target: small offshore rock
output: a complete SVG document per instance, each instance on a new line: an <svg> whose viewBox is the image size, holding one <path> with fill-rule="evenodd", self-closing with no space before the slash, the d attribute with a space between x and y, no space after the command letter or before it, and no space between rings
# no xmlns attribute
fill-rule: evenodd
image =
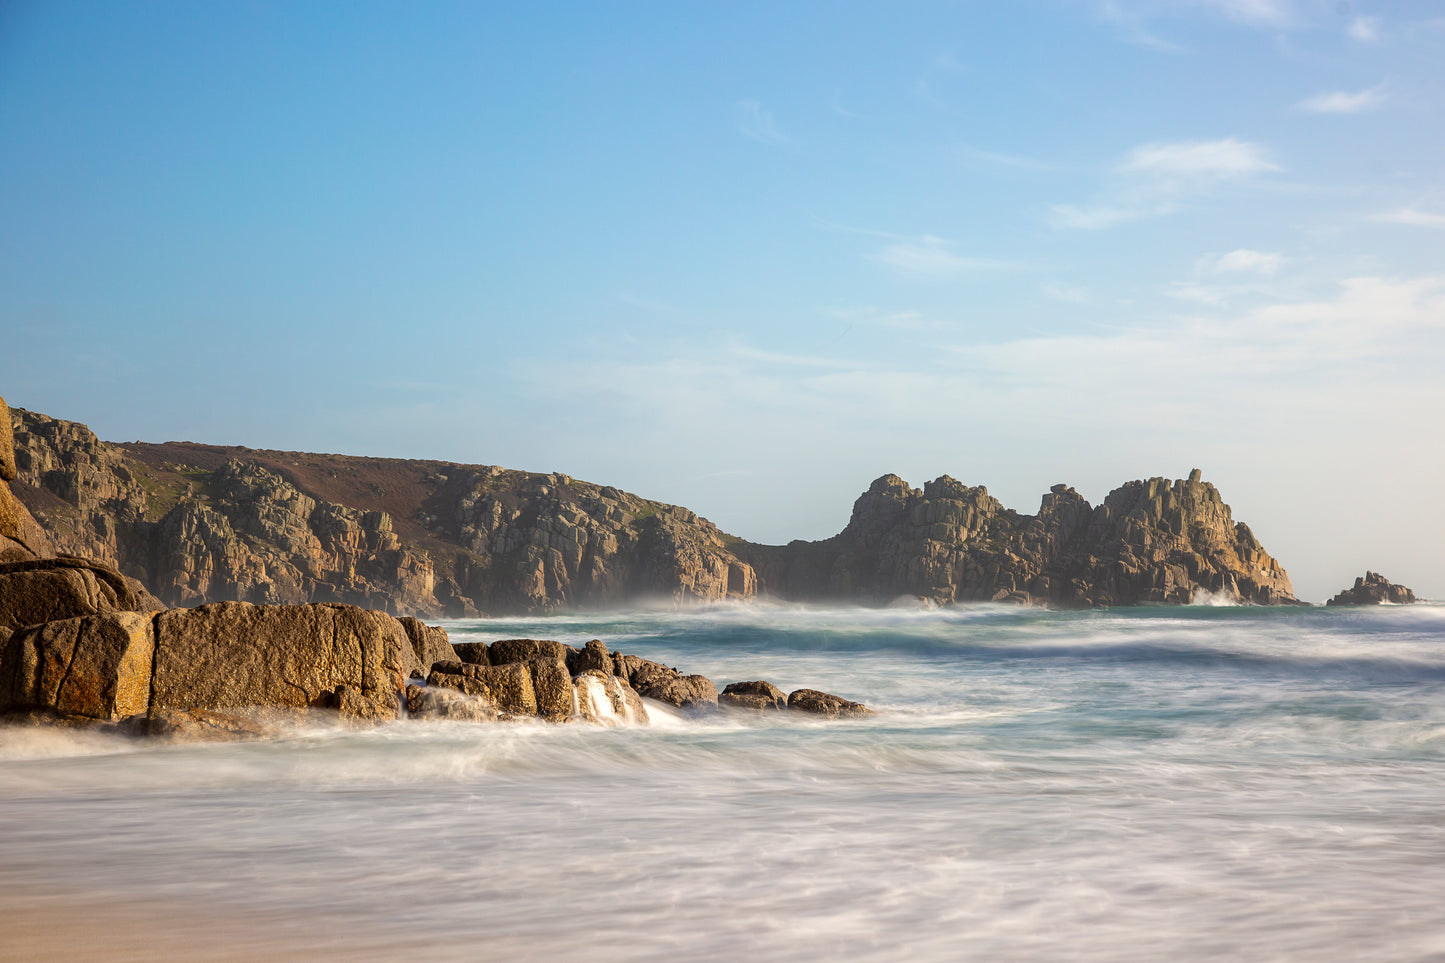
<svg viewBox="0 0 1445 963"><path fill-rule="evenodd" d="M779 711L788 709L788 697L774 685L765 681L730 683L718 697L719 706L759 711Z"/></svg>
<svg viewBox="0 0 1445 963"><path fill-rule="evenodd" d="M148 716L135 716L123 721L122 730L172 743L249 741L272 738L280 734L279 730L256 719L244 716L194 709L190 710L161 710Z"/></svg>
<svg viewBox="0 0 1445 963"><path fill-rule="evenodd" d="M1332 606L1376 605L1389 603L1396 604L1408 604L1416 602L1417 598L1411 589L1402 585L1395 585L1379 573L1367 571L1365 575L1356 579L1353 587L1344 589L1325 604Z"/></svg>
<svg viewBox="0 0 1445 963"><path fill-rule="evenodd" d="M787 702L789 710L806 712L825 716L831 718L873 715L873 710L860 703L850 701L837 696L810 689L799 689L789 694Z"/></svg>

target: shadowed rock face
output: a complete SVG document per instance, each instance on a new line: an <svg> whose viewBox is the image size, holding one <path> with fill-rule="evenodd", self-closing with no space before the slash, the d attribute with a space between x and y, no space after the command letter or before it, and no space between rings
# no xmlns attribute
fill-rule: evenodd
<svg viewBox="0 0 1445 963"><path fill-rule="evenodd" d="M1344 589L1325 604L1333 606L1341 606L1391 604L1408 604L1416 602L1417 598L1411 589L1402 585L1395 585L1378 573L1367 571L1364 576L1357 578L1351 588Z"/></svg>
<svg viewBox="0 0 1445 963"><path fill-rule="evenodd" d="M895 474L879 477L857 501L847 528L832 539L779 546L741 545L737 551L758 570L761 590L792 599L889 601L902 595L938 601L1006 601L1076 607L1190 602L1198 591L1224 594L1241 601L1266 604L1295 602L1287 573L1266 553L1245 524L1236 524L1216 489L1193 472L1188 480L1153 479L1131 482L1111 492L1102 505L1093 507L1069 486L1057 485L1043 497L1038 515L1026 516L1005 508L983 488L966 486L946 475L915 490Z"/></svg>

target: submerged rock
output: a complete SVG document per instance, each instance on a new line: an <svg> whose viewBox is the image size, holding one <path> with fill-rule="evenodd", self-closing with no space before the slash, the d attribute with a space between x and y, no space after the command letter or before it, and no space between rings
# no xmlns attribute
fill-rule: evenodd
<svg viewBox="0 0 1445 963"><path fill-rule="evenodd" d="M572 679L577 699L576 716L584 721L608 726L625 725L644 725L650 722L645 705L636 691L622 679L602 669L586 669Z"/></svg>
<svg viewBox="0 0 1445 963"><path fill-rule="evenodd" d="M1389 603L1396 604L1409 604L1418 601L1412 590L1402 585L1395 585L1378 573L1367 571L1365 575L1356 579L1353 587L1344 589L1325 604L1332 606L1372 605Z"/></svg>
<svg viewBox="0 0 1445 963"><path fill-rule="evenodd" d="M248 716L196 709L192 710L162 710L151 715L134 717L124 729L138 735L145 735L169 742L216 742L251 741L278 737L285 731L282 727Z"/></svg>
<svg viewBox="0 0 1445 963"><path fill-rule="evenodd" d="M500 711L487 699L478 695L469 695L448 687L410 685L406 691L406 704L408 716L413 719L434 721L438 720L476 722L490 722L500 718Z"/></svg>

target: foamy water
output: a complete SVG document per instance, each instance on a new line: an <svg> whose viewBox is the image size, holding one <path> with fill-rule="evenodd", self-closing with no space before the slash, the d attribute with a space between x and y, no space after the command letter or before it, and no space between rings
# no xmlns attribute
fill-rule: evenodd
<svg viewBox="0 0 1445 963"><path fill-rule="evenodd" d="M195 955L312 956L304 933L326 933L325 950L361 959L395 958L401 946L429 959L536 958L570 952L592 959L760 958L951 959L1421 959L1445 953L1445 609L1434 605L1347 611L1201 607L1079 613L994 608L850 610L751 605L683 612L448 623L454 641L534 636L580 643L590 638L724 682L761 678L834 692L880 710L872 719L828 723L785 715L688 719L653 710L651 727L402 723L370 730L310 729L270 743L169 747L60 731L0 730L0 891L40 886L71 906L141 901L163 930L169 913L259 925L225 928L224 945L191 947Z"/></svg>

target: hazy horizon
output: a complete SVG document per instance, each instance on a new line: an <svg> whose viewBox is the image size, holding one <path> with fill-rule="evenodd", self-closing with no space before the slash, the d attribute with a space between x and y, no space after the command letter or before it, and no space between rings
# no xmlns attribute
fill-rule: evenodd
<svg viewBox="0 0 1445 963"><path fill-rule="evenodd" d="M0 326L10 353L0 392L12 405L87 424L102 437L454 461L570 475L690 508L731 533L765 544L835 535L871 479L894 472L915 486L947 473L1030 515L1053 483L1070 483L1094 505L1127 480L1201 470L1310 600L1320 601L1371 568L1429 598L1445 598L1445 518L1432 509L1445 461L1437 423L1445 408L1445 74L1445 13L1436 4L1263 0L1034 0L1001 6L974 3L729 5L181 4L10 3L0 10Z"/></svg>

